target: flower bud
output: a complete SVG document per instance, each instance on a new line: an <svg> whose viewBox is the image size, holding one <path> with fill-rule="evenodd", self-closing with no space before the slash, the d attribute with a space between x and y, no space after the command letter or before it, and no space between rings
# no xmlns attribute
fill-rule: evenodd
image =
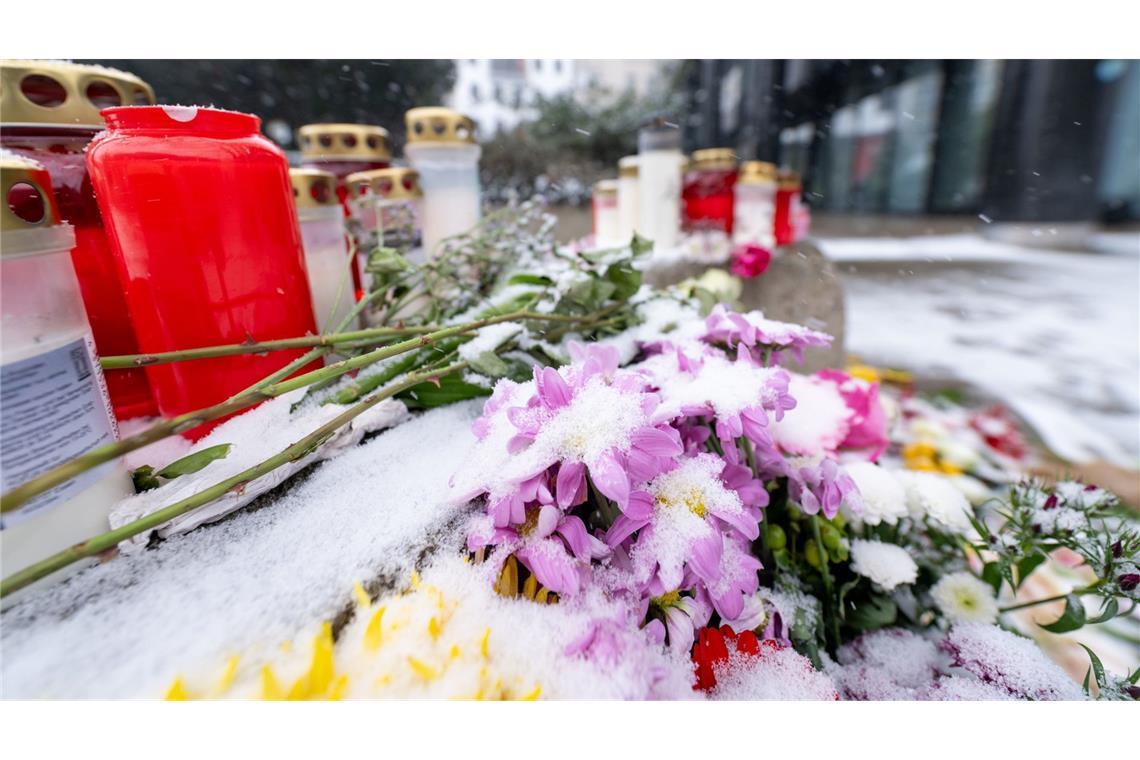
<svg viewBox="0 0 1140 760"><path fill-rule="evenodd" d="M786 535L783 529L777 525L768 525L766 531L766 541L770 550L777 551L783 549L786 545Z"/></svg>

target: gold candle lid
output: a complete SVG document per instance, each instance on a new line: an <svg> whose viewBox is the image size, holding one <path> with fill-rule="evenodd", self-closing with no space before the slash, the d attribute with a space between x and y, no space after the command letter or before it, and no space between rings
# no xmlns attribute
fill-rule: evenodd
<svg viewBox="0 0 1140 760"><path fill-rule="evenodd" d="M777 167L773 163L762 161L745 161L740 166L738 184L775 184L777 180Z"/></svg>
<svg viewBox="0 0 1140 760"><path fill-rule="evenodd" d="M295 202L298 209L320 207L336 206L338 202L336 191L336 176L330 172L309 168L290 168L289 173Z"/></svg>
<svg viewBox="0 0 1140 760"><path fill-rule="evenodd" d="M778 185L780 189L788 190L791 189L800 189L802 185L800 174L796 171L784 169L780 169L777 174Z"/></svg>
<svg viewBox="0 0 1140 760"><path fill-rule="evenodd" d="M475 123L472 119L451 109L440 107L421 107L411 109L405 114L407 143L474 143Z"/></svg>
<svg viewBox="0 0 1140 760"><path fill-rule="evenodd" d="M391 154L389 134L383 127L373 125L342 123L321 123L305 125L298 129L297 138L303 158L314 160L339 160L386 161L391 160Z"/></svg>
<svg viewBox="0 0 1140 760"><path fill-rule="evenodd" d="M618 163L618 169L619 177L631 178L635 178L639 176L639 166L638 157L635 155L621 158Z"/></svg>
<svg viewBox="0 0 1140 760"><path fill-rule="evenodd" d="M346 179L350 198L358 197L370 192L379 199L388 200L413 199L423 197L418 172L410 167L390 167L388 168L352 173Z"/></svg>
<svg viewBox="0 0 1140 760"><path fill-rule="evenodd" d="M0 155L0 188L4 201L0 211L0 228L6 231L36 229L60 224L59 212L52 189L49 173L41 163L4 150Z"/></svg>
<svg viewBox="0 0 1140 760"><path fill-rule="evenodd" d="M609 197L616 198L618 190L618 184L616 180L612 179L604 179L596 182L593 186L592 192L594 197Z"/></svg>
<svg viewBox="0 0 1140 760"><path fill-rule="evenodd" d="M694 151L691 157L692 167L699 171L704 170L730 170L736 168L736 152L730 148L707 148Z"/></svg>
<svg viewBox="0 0 1140 760"><path fill-rule="evenodd" d="M102 128L105 124L99 111L108 107L128 105L154 105L155 101L153 88L133 74L102 66L53 61L5 60L0 63L0 121L5 125L64 125Z"/></svg>

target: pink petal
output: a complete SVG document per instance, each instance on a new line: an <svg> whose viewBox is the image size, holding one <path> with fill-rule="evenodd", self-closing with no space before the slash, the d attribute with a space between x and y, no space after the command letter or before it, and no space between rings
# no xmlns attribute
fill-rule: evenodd
<svg viewBox="0 0 1140 760"><path fill-rule="evenodd" d="M535 536L539 538L545 538L551 535L558 528L562 514L558 508L552 505L546 505L540 509L536 527Z"/></svg>
<svg viewBox="0 0 1140 760"><path fill-rule="evenodd" d="M714 581L720 574L720 562L723 551L723 539L718 531L710 529L707 535L694 541L690 548L688 559L689 564L697 575L707 583Z"/></svg>
<svg viewBox="0 0 1140 760"><path fill-rule="evenodd" d="M580 578L575 562L566 552L559 541L543 540L518 550L515 555L523 561L541 584L556 593L575 594L579 589Z"/></svg>
<svg viewBox="0 0 1140 760"><path fill-rule="evenodd" d="M669 432L655 428L644 428L633 433L631 437L631 444L638 449L656 456L676 456L683 451L677 432L670 427Z"/></svg>
<svg viewBox="0 0 1140 760"><path fill-rule="evenodd" d="M556 482L556 488L557 502L560 507L569 508L579 503L578 498L580 493L584 496L584 486L585 464L578 462L564 462L559 470Z"/></svg>
<svg viewBox="0 0 1140 760"><path fill-rule="evenodd" d="M605 535L606 543L612 547L616 546L622 542L636 531L645 525L647 521L630 518L625 515L619 515L609 529Z"/></svg>
<svg viewBox="0 0 1140 760"><path fill-rule="evenodd" d="M599 491L606 496L613 500L624 510L629 498L630 488L629 478L617 460L613 452L604 452L593 462L588 465L590 474Z"/></svg>
<svg viewBox="0 0 1140 760"><path fill-rule="evenodd" d="M539 371L536 367L534 372L537 391L545 406L551 409L557 409L569 404L572 398L573 393L556 369L547 367Z"/></svg>
<svg viewBox="0 0 1140 760"><path fill-rule="evenodd" d="M647 521L653 513L654 507L654 500L651 494L642 490L632 492L626 506L622 511L629 518L634 520Z"/></svg>
<svg viewBox="0 0 1140 760"><path fill-rule="evenodd" d="M575 557L582 560L589 560L591 547L590 537L582 520L575 516L565 516L557 526L557 531L565 540L568 547Z"/></svg>

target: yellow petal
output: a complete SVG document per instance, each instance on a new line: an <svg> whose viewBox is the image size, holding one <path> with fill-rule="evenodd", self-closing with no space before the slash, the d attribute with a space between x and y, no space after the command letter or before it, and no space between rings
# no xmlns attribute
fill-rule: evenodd
<svg viewBox="0 0 1140 760"><path fill-rule="evenodd" d="M414 570L411 572L410 583L412 589L419 589L421 584L421 580L418 571Z"/></svg>
<svg viewBox="0 0 1140 760"><path fill-rule="evenodd" d="M434 616L429 619L427 628L429 633L433 639L437 639L441 632L441 625L437 617Z"/></svg>
<svg viewBox="0 0 1140 760"><path fill-rule="evenodd" d="M338 677L329 696L329 700L335 701L343 699L344 694L347 692L348 682L348 674L343 674Z"/></svg>
<svg viewBox="0 0 1140 760"><path fill-rule="evenodd" d="M270 665L265 665L262 669L261 673L262 687L262 698L268 700L280 700L284 698L284 693Z"/></svg>
<svg viewBox="0 0 1140 760"><path fill-rule="evenodd" d="M366 609L370 607L371 603L371 598L365 590L360 582L356 582L354 586L354 593L358 606Z"/></svg>
<svg viewBox="0 0 1140 760"><path fill-rule="evenodd" d="M373 615L365 630L364 639L364 645L366 650L372 652L376 651L380 646L382 639L382 620L385 610L385 606L380 606Z"/></svg>
<svg viewBox="0 0 1140 760"><path fill-rule="evenodd" d="M461 653L460 647L456 644L453 644L450 651L450 655L451 659L458 659Z"/></svg>
<svg viewBox="0 0 1140 760"><path fill-rule="evenodd" d="M522 595L527 598L534 600L538 587L537 579L534 575L530 575L524 583Z"/></svg>
<svg viewBox="0 0 1140 760"><path fill-rule="evenodd" d="M238 656L234 655L228 660L218 684L217 690L220 695L229 690L234 681L239 660Z"/></svg>
<svg viewBox="0 0 1140 760"><path fill-rule="evenodd" d="M488 658L489 638L491 634L491 628L486 628L480 644L480 653L483 658Z"/></svg>
<svg viewBox="0 0 1140 760"><path fill-rule="evenodd" d="M414 657L408 656L407 661L412 670L420 677L427 681L430 681L438 677L439 672L426 663Z"/></svg>
<svg viewBox="0 0 1140 760"><path fill-rule="evenodd" d="M538 700L541 694L542 689L541 684L536 684L534 690L527 694L521 697L521 701L534 701Z"/></svg>
<svg viewBox="0 0 1140 760"><path fill-rule="evenodd" d="M191 698L185 687L181 678L177 677L169 688L164 698L169 701L180 701L187 700Z"/></svg>
<svg viewBox="0 0 1140 760"><path fill-rule="evenodd" d="M319 695L324 694L331 684L335 675L335 671L331 625L327 622L322 624L321 631L316 637L314 643L314 651L309 673L311 682L310 686L312 693Z"/></svg>

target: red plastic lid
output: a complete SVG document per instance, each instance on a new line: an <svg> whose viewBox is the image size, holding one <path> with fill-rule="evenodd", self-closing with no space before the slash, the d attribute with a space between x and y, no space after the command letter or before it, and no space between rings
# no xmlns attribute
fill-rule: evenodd
<svg viewBox="0 0 1140 760"><path fill-rule="evenodd" d="M260 128L260 118L254 115L220 109L192 106L167 106L122 106L103 109L101 113L109 129L117 131L143 131L175 134L179 133L208 134L219 136L245 136L258 133Z"/></svg>

